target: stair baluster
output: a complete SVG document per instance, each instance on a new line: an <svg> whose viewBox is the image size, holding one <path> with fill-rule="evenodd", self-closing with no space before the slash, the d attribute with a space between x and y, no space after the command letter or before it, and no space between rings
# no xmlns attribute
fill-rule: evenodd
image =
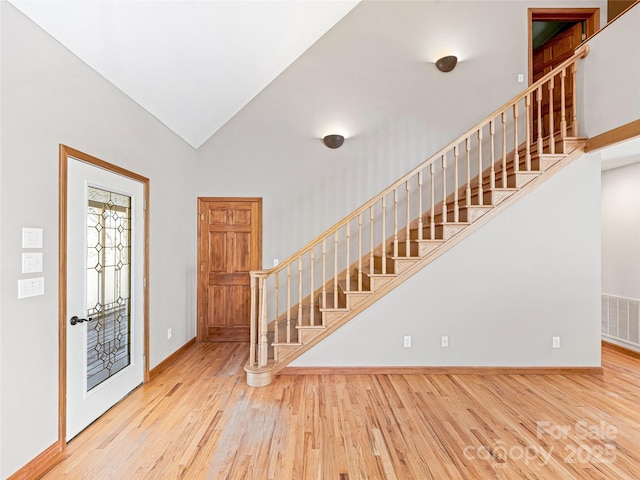
<svg viewBox="0 0 640 480"><path fill-rule="evenodd" d="M310 252L310 293L311 291L310 300L310 326L315 326L315 296L314 280L315 272L314 274L315 254L315 247L313 247Z"/></svg>
<svg viewBox="0 0 640 480"><path fill-rule="evenodd" d="M334 257L333 280L333 308L336 309L338 308L338 247L338 243L339 239L338 234L339 231L337 230L334 235Z"/></svg>
<svg viewBox="0 0 640 480"><path fill-rule="evenodd" d="M571 128L572 132L572 137L578 137L578 128L577 105L577 90L576 77L578 66L577 61L571 65L572 77L572 124Z"/></svg>
<svg viewBox="0 0 640 480"><path fill-rule="evenodd" d="M446 185L447 181L446 176L446 156L444 153L441 157L442 181L442 203L443 207L442 214L442 222L447 224L447 211L446 202L447 192Z"/></svg>
<svg viewBox="0 0 640 480"><path fill-rule="evenodd" d="M494 167L495 161L495 124L493 119L489 123L490 127L489 129L490 137L490 189L493 190L495 189L495 165Z"/></svg>
<svg viewBox="0 0 640 480"><path fill-rule="evenodd" d="M537 150L539 155L543 153L543 146L542 123L542 95L543 93L542 84L536 89L537 111Z"/></svg>
<svg viewBox="0 0 640 480"><path fill-rule="evenodd" d="M408 257L410 256L410 225L411 221L410 208L410 184L408 179L406 185L406 226L405 233L406 237L405 244L405 256ZM383 263L386 269L386 262L383 258Z"/></svg>
<svg viewBox="0 0 640 480"><path fill-rule="evenodd" d="M326 273L326 238L322 240L322 299L321 306L322 304L322 309L326 309L327 305L327 301L326 284L327 280ZM324 324L324 319L323 323Z"/></svg>
<svg viewBox="0 0 640 480"><path fill-rule="evenodd" d="M532 171L531 158L531 93L527 93L525 100L526 112L525 123L526 127L525 130L526 134L525 138L526 158L526 171Z"/></svg>
<svg viewBox="0 0 640 480"><path fill-rule="evenodd" d="M549 125L550 139L549 143L550 147L550 153L555 155L555 148L554 125L554 90L555 76L549 79Z"/></svg>
<svg viewBox="0 0 640 480"><path fill-rule="evenodd" d="M394 191L394 218L393 251L393 256L396 257L398 256L398 192L397 187ZM386 265L383 265L383 274L386 273Z"/></svg>
<svg viewBox="0 0 640 480"><path fill-rule="evenodd" d="M350 262L350 223L346 223L346 265L347 267L345 271L345 277L346 293L350 293L351 289ZM383 237L384 239L384 234Z"/></svg>
<svg viewBox="0 0 640 480"><path fill-rule="evenodd" d="M506 135L507 129L506 117L506 113L504 110L501 114L502 128L502 184L502 188L507 188L507 149L506 145L507 145Z"/></svg>
<svg viewBox="0 0 640 480"><path fill-rule="evenodd" d="M281 272L276 272L274 280L274 312L275 310L274 322L275 326L274 331L274 343L279 343L280 338L279 337L279 331L280 327L279 323L279 273ZM275 353L274 358L277 362L277 353Z"/></svg>
<svg viewBox="0 0 640 480"><path fill-rule="evenodd" d="M422 197L423 189L423 171L419 169L418 176L418 240L423 240L423 201Z"/></svg>
<svg viewBox="0 0 640 480"><path fill-rule="evenodd" d="M561 135L564 139L567 135L566 114L565 110L566 106L565 97L565 83L566 71L567 70L563 69L560 74L561 82L561 97L560 95L561 103Z"/></svg>
<svg viewBox="0 0 640 480"><path fill-rule="evenodd" d="M470 147L470 137L466 137L466 172L467 176L466 181L466 205L469 206L472 204L471 187L471 170Z"/></svg>
<svg viewBox="0 0 640 480"><path fill-rule="evenodd" d="M358 274L357 272L358 278L358 291L362 291L363 287L362 266L362 259L363 255L362 248L362 214L359 214L358 217Z"/></svg>
<svg viewBox="0 0 640 480"><path fill-rule="evenodd" d="M287 266L287 296L286 317L286 342L291 344L291 265L290 262Z"/></svg>
<svg viewBox="0 0 640 480"><path fill-rule="evenodd" d="M478 186L478 205L484 205L484 200L482 180L483 165L482 150L482 127L480 127L477 132L478 146L478 172L479 177Z"/></svg>
<svg viewBox="0 0 640 480"><path fill-rule="evenodd" d="M429 236L431 240L435 239L435 182L434 167L434 163L431 163L429 167L430 167L430 197L431 195L430 204L430 234Z"/></svg>
<svg viewBox="0 0 640 480"><path fill-rule="evenodd" d="M459 222L459 198L458 200L459 192L459 179L458 156L458 145L456 144L453 148L454 175L454 221L455 223ZM447 208L446 204L444 207Z"/></svg>

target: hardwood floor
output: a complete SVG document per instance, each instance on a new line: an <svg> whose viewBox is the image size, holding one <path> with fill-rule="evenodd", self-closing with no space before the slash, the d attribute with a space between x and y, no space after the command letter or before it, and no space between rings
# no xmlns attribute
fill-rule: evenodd
<svg viewBox="0 0 640 480"><path fill-rule="evenodd" d="M265 388L247 387L242 368L246 359L247 344L200 343L187 350L180 360L114 407L68 445L64 460L42 478L49 479L323 479L351 480L356 479L640 479L640 360L606 347L602 350L605 375L509 375L497 376L449 375L281 375Z"/></svg>

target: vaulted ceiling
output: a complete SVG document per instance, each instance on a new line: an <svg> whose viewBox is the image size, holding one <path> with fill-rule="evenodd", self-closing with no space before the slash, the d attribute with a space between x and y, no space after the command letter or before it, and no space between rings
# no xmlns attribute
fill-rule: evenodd
<svg viewBox="0 0 640 480"><path fill-rule="evenodd" d="M85 62L195 148L199 147L318 39L358 4L360 0L182 0L74 0L8 0Z"/></svg>

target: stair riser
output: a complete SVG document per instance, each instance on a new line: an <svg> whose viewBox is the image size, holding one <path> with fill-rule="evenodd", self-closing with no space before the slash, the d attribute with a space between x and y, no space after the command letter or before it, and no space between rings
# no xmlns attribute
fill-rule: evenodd
<svg viewBox="0 0 640 480"><path fill-rule="evenodd" d="M362 273L361 275L362 279L362 289L360 290L366 291L370 291L372 290L372 286L370 280L370 279L366 274ZM358 273L357 269L353 271L352 277L355 282L357 288L358 285ZM358 290L358 288L355 289Z"/></svg>
<svg viewBox="0 0 640 480"><path fill-rule="evenodd" d="M367 297L372 294L367 294L357 293L353 292L355 293L347 293L347 304L349 309L354 308L360 304L367 300Z"/></svg>
<svg viewBox="0 0 640 480"><path fill-rule="evenodd" d="M323 312L324 325L330 325L332 322L337 320L343 317L344 313L345 312L335 311L327 311Z"/></svg>
<svg viewBox="0 0 640 480"><path fill-rule="evenodd" d="M327 288L326 297L326 301L323 301L324 297L322 293L319 294L317 300L317 304L321 310L325 308L328 309L332 309L336 308L343 309L347 307L347 299L345 293L338 285L337 290L337 301L335 300L334 287L332 284L328 290Z"/></svg>
<svg viewBox="0 0 640 480"><path fill-rule="evenodd" d="M448 240L461 231L466 227L462 225L450 224L452 225L436 225L435 230L435 238L437 239ZM424 233L423 238L430 239L430 233L431 227L424 228Z"/></svg>
<svg viewBox="0 0 640 480"><path fill-rule="evenodd" d="M515 191L503 191L496 189L497 190L483 191L483 205L497 205L511 196ZM472 194L471 201L472 205L478 205L478 193L476 192Z"/></svg>
<svg viewBox="0 0 640 480"><path fill-rule="evenodd" d="M422 257L428 254L429 254L439 247L441 245L437 245L430 243L420 243L420 256Z"/></svg>
<svg viewBox="0 0 640 480"><path fill-rule="evenodd" d="M391 258L386 256L386 268L383 273L389 274L393 274L395 271L395 261ZM374 259L374 267L377 272L383 272L383 267L382 269L383 261L382 257L377 257L377 255Z"/></svg>
<svg viewBox="0 0 640 480"><path fill-rule="evenodd" d="M418 257L420 254L420 249L418 244L414 242L410 242L409 249L409 255L406 254L407 251L406 242L402 241L404 242L399 242L398 247L398 257ZM389 254L393 255L393 248L391 248Z"/></svg>
<svg viewBox="0 0 640 480"><path fill-rule="evenodd" d="M371 278L370 279L370 280L372 284L372 288L375 293L376 288L380 288L390 282L395 277L391 276L387 277L383 276L375 276Z"/></svg>
<svg viewBox="0 0 640 480"><path fill-rule="evenodd" d="M555 152L557 154L567 153L573 151L576 147L576 143L568 139L563 141L561 136L559 134L554 136ZM543 144L543 149L539 153L537 140L531 139L530 152L532 158L540 153L550 153L549 138ZM518 149L518 153L521 159L525 158L526 152L526 147L523 146Z"/></svg>
<svg viewBox="0 0 640 480"><path fill-rule="evenodd" d="M324 330L322 329L301 329L300 334L300 340L302 344L306 344L307 343L318 335ZM287 348L293 348L291 347L284 347Z"/></svg>

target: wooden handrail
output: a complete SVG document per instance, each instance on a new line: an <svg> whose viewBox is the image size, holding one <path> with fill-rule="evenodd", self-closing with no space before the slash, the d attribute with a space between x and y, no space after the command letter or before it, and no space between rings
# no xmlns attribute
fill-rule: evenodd
<svg viewBox="0 0 640 480"><path fill-rule="evenodd" d="M556 76L558 71L566 68L580 58L585 58L589 52L588 44L582 44L572 56L554 68L548 73L489 115L482 121L471 128L400 178L384 190L373 197L351 213L308 243L277 266L267 270L259 270L260 274L269 276L282 270L289 264L316 246L320 242L336 232L355 219L365 211L375 205L381 198L386 196L426 167L486 125L494 118L520 101L551 79ZM255 274L252 270L251 275Z"/></svg>

